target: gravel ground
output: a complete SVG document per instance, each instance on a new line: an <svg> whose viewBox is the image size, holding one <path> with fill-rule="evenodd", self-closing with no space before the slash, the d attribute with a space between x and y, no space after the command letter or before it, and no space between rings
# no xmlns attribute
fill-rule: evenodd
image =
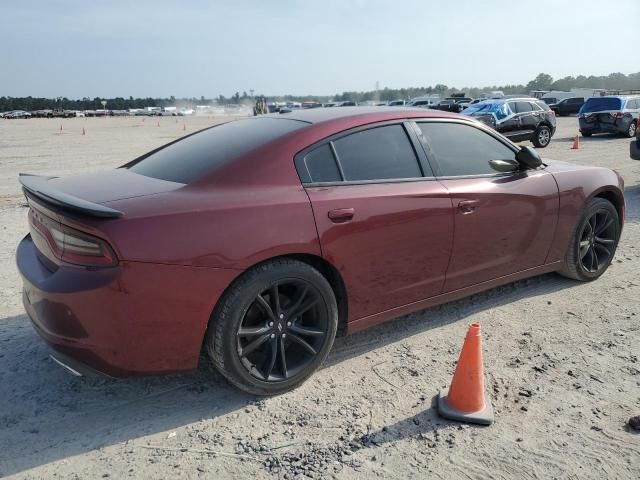
<svg viewBox="0 0 640 480"><path fill-rule="evenodd" d="M368 331L338 340L325 366L298 390L275 398L255 398L232 389L206 364L192 374L121 381L71 377L49 359L47 348L35 334L21 308L20 283L13 257L17 243L27 230L26 213L16 179L18 172L69 175L117 166L148 150L219 119L202 117L159 120L134 118L0 121L0 476L19 478L335 478L340 479L403 478L640 478L640 436L625 425L628 417L640 414L640 332L638 324L640 245L640 163L629 160L627 139L605 136L582 140L581 150L569 149L577 128L577 118L560 118L558 133L543 154L550 158L617 169L626 181L627 221L616 258L608 272L598 281L583 285L551 274L504 286L469 298L407 316ZM491 427L468 426L442 420L435 413L432 401L440 388L448 386L467 326L472 322L482 323L487 387L497 417Z"/></svg>

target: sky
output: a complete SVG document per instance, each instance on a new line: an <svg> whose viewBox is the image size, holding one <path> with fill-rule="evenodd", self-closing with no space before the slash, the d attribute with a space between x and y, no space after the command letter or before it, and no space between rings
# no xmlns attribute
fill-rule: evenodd
<svg viewBox="0 0 640 480"><path fill-rule="evenodd" d="M631 73L640 71L639 37L640 25L640 0L537 0L533 1L493 0L268 0L198 1L140 0L0 0L0 96L89 97L213 97L253 90L255 94L331 95L345 91L374 90L375 86L395 88L441 84L458 87L526 83L542 71L559 78L569 75L604 75L614 72Z"/></svg>

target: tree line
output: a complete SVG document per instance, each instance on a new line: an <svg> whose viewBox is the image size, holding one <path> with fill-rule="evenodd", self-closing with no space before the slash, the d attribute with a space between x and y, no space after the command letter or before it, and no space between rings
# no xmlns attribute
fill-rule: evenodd
<svg viewBox="0 0 640 480"><path fill-rule="evenodd" d="M264 97L269 101L354 101L358 102L373 101L389 101L397 99L407 99L427 95L438 94L442 97L455 93L464 93L468 96L475 98L486 92L498 90L503 91L505 95L516 94L527 94L533 90L569 90L573 88L599 88L611 90L640 90L640 72L627 75L615 72L605 76L569 76L554 80L549 74L541 73L526 84L506 85L497 85L482 87L455 88L440 83L434 86L393 89L386 87L380 90L342 92L332 96L305 95L301 96L288 95L277 96L258 94L254 97L246 92L236 92L228 98L221 94L215 98L196 97L176 99L173 95L167 98L141 98L127 97L70 99L66 97L47 98L35 97L0 97L0 111L21 110L29 111L46 109L79 110L93 110L103 108L101 101L107 101L106 108L112 110L123 110L148 107L184 106L205 105L253 104L255 97Z"/></svg>
<svg viewBox="0 0 640 480"><path fill-rule="evenodd" d="M344 92L333 97L334 101L389 101L399 99L406 99L429 95L438 94L442 97L457 93L465 93L468 97L477 98L482 94L494 91L501 91L506 95L522 94L527 95L534 90L557 90L568 91L574 88L588 88L614 90L640 90L640 72L627 75L620 73L614 73L604 76L569 76L555 80L549 74L541 73L526 84L485 86L481 88L477 87L455 88L442 84L438 84L434 86L393 89L385 88L379 91L374 90L362 92Z"/></svg>

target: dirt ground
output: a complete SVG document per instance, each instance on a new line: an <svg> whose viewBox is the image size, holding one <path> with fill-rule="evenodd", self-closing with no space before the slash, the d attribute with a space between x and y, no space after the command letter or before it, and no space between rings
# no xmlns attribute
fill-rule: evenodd
<svg viewBox="0 0 640 480"><path fill-rule="evenodd" d="M335 478L339 479L406 478L640 478L640 436L624 426L630 416L640 414L640 333L638 308L640 295L640 163L628 158L628 139L607 136L584 139L580 150L570 150L572 136L577 133L577 118L560 118L558 131L544 157L615 168L626 181L627 221L615 260L607 273L595 283L581 284L550 274L498 288L460 301L417 313L350 337L338 339L326 365L298 390L275 398L253 398L230 387L206 364L193 374L122 381L72 377L49 359L46 345L36 336L21 306L21 286L14 262L15 246L27 231L26 210L16 179L18 172L60 175L78 174L117 166L154 147L213 122L216 118L157 119L119 118L0 120L0 475L16 478ZM482 323L487 387L497 418L491 427L467 426L439 419L433 408L433 398L440 388L448 386L465 332L471 322Z"/></svg>

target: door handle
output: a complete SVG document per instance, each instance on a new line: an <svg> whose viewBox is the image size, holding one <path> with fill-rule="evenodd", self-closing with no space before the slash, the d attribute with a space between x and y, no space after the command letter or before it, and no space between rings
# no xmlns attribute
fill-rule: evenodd
<svg viewBox="0 0 640 480"><path fill-rule="evenodd" d="M464 214L469 214L474 212L479 201L477 200L463 200L458 203L458 210L459 210Z"/></svg>
<svg viewBox="0 0 640 480"><path fill-rule="evenodd" d="M343 208L341 209L336 209L328 211L328 216L330 220L334 223L344 223L349 221L353 218L354 214L354 208Z"/></svg>

